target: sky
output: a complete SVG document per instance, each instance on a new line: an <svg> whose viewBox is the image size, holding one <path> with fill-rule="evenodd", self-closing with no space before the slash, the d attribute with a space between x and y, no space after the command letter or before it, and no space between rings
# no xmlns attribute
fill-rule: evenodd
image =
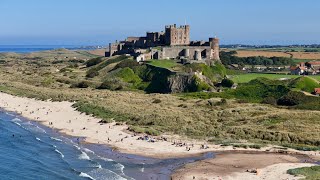
<svg viewBox="0 0 320 180"><path fill-rule="evenodd" d="M0 45L105 45L116 40L121 40L129 36L144 36L146 31L163 31L165 25L171 24L184 25L186 21L191 27L191 40L206 40L210 37L218 36L221 40L221 44L278 44L282 45L291 44L320 44L320 1L316 0L160 0L156 1L144 0L0 0Z"/></svg>

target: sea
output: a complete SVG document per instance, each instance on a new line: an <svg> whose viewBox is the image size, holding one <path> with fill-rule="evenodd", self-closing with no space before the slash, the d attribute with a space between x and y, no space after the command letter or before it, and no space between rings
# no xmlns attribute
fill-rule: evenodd
<svg viewBox="0 0 320 180"><path fill-rule="evenodd" d="M89 46L71 45L0 45L0 53L6 53L10 52L19 53L27 53L43 51L58 49L62 48L70 50L88 50L95 49L99 46Z"/></svg>
<svg viewBox="0 0 320 180"><path fill-rule="evenodd" d="M110 180L135 180L145 180L149 179L158 180L169 180L174 170L188 163L209 158L213 158L214 154L210 153L204 154L198 157L183 158L161 159L150 158L117 152L105 145L84 143L84 138L80 137L73 137L61 134L55 130L46 127L34 121L24 118L13 112L8 112L0 108L0 179L11 180L66 180L73 179Z"/></svg>

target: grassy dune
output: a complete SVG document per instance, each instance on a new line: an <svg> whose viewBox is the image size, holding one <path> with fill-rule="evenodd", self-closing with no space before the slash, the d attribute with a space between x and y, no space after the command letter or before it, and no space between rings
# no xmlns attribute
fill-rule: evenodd
<svg viewBox="0 0 320 180"><path fill-rule="evenodd" d="M142 92L132 91L120 91L98 90L90 87L86 88L70 88L70 85L77 82L86 81L94 85L95 83L99 84L104 76L99 76L91 79L85 77L87 69L83 62L60 59L59 63L55 63L56 59L35 60L33 59L28 60L18 56L12 57L5 56L6 63L0 65L0 90L7 93L20 96L40 99L45 100L50 99L54 101L76 101L75 107L81 111L101 118L108 122L113 120L127 123L132 130L156 135L164 133L172 133L193 138L204 139L221 143L228 142L238 143L242 140L246 140L252 142L294 145L298 147L301 145L319 146L320 130L320 111L314 111L279 108L269 105L250 103L244 103L233 99L227 100L212 97L211 99L189 98L166 94L146 94ZM112 64L117 62L106 59L101 71ZM125 76L129 73L119 72L126 80L131 81L138 78ZM69 69L66 71L60 71L65 68ZM98 65L93 68L102 68ZM32 56L37 59L37 55Z"/></svg>
<svg viewBox="0 0 320 180"><path fill-rule="evenodd" d="M307 167L295 169L288 170L288 174L295 175L293 176L298 176L300 175L305 176L305 180L316 180L320 179L320 166L315 166L311 167Z"/></svg>

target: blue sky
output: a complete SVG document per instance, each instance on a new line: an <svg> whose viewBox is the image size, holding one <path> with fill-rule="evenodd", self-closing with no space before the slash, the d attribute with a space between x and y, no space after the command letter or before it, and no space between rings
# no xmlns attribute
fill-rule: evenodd
<svg viewBox="0 0 320 180"><path fill-rule="evenodd" d="M106 44L117 39L123 39L127 36L135 36L144 35L146 31L161 31L166 24L184 24L186 19L191 26L191 40L205 40L209 37L219 36L223 44L241 43L246 44L291 44L298 43L303 44L320 43L320 1L316 0L195 0L161 0L157 1L143 0L0 0L0 45L30 44L35 45L43 44L58 45L85 45Z"/></svg>

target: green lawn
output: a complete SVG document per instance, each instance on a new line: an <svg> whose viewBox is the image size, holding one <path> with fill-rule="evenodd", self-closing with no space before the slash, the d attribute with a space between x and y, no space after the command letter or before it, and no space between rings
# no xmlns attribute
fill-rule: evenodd
<svg viewBox="0 0 320 180"><path fill-rule="evenodd" d="M179 65L176 61L172 60L151 60L147 63L154 66L159 67L170 69L178 65Z"/></svg>
<svg viewBox="0 0 320 180"><path fill-rule="evenodd" d="M267 78L272 79L291 78L296 78L301 76L297 75L293 75L275 74L269 74L250 73L246 74L234 75L231 79L236 83L245 83L257 78L262 77L263 77ZM308 76L320 81L320 75L316 75L318 76Z"/></svg>

